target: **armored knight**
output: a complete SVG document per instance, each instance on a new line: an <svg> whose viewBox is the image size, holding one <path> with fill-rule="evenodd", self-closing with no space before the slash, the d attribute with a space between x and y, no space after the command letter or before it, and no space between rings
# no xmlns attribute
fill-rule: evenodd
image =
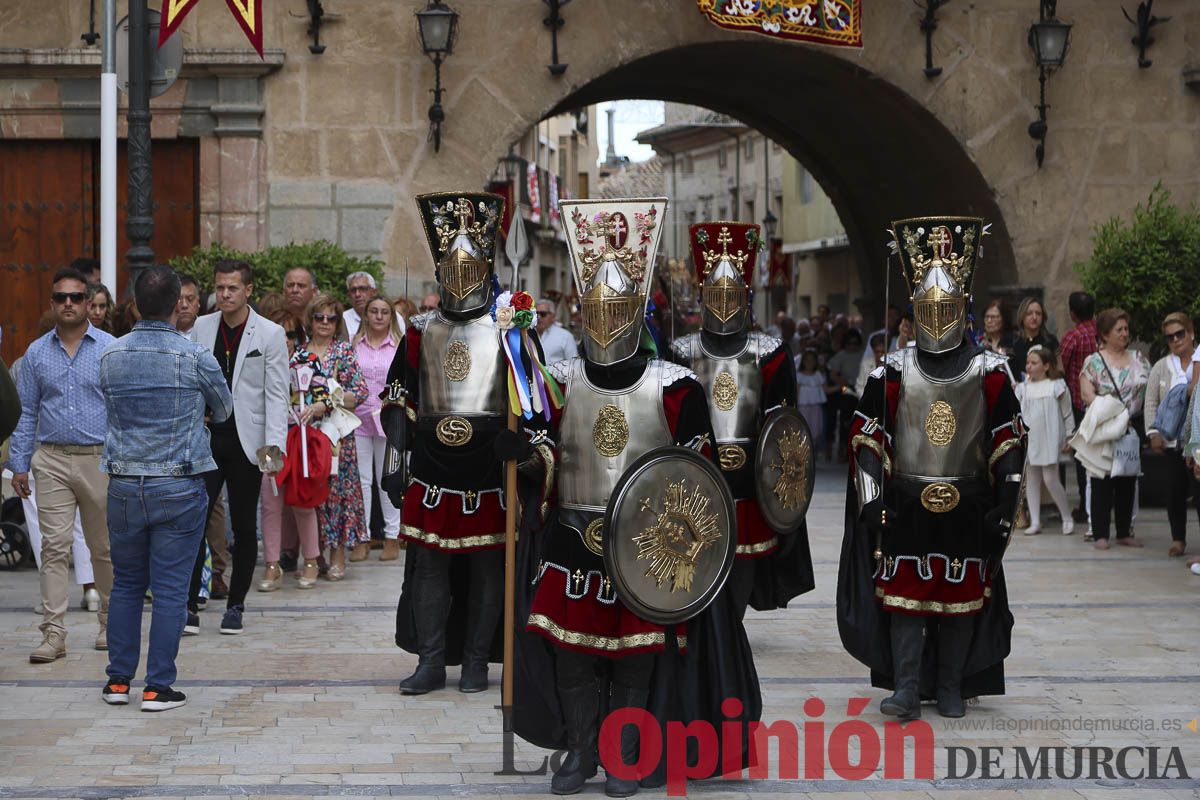
<svg viewBox="0 0 1200 800"><path fill-rule="evenodd" d="M656 358L644 321L665 199L563 201L561 218L572 255L574 278L581 297L584 357L561 361L548 367L566 401L552 421L550 437L557 466L556 489L550 500L552 511L537 538L522 536L522 545L537 552L529 558L531 593L520 610L525 626L519 641L516 731L525 738L547 748L566 746L568 754L551 782L555 794L576 793L597 770L597 738L603 709L648 708L653 680L663 687L688 683L662 677L676 667L661 660L690 647L692 625L663 625L640 616L616 587L604 555L606 538L619 532L605 530L605 509L622 474L649 450L679 444L711 458L712 429L704 393L691 370ZM750 714L760 706L748 645L740 625L708 653L735 663L709 684L717 696L744 697ZM627 725L620 733L619 747L624 764L638 762L638 728ZM638 791L638 779L623 779L609 772L604 789L609 796L625 797Z"/></svg>
<svg viewBox="0 0 1200 800"><path fill-rule="evenodd" d="M893 352L871 376L851 426L852 473L838 587L839 630L849 652L872 669L872 684L895 691L880 703L882 713L905 719L919 718L922 699L935 699L941 716L963 717L967 697L1004 693L1003 662L1009 651L1012 626L1001 563L1020 495L1024 458L1025 431L1005 359L970 343L966 334L966 309L984 228L979 218L912 218L893 223L892 232L911 292L916 326L916 347Z"/></svg>
<svg viewBox="0 0 1200 800"><path fill-rule="evenodd" d="M743 614L749 603L759 610L782 609L791 598L814 588L813 571L803 513L793 514L771 495L767 498L777 512L768 522L758 501L757 482L771 479L769 465L757 463L758 436L768 415L779 408L796 408L797 389L791 353L781 340L751 330L749 288L761 242L758 225L733 222L702 222L689 227L689 237L700 290L702 329L672 342L672 358L694 370L709 399L719 463L737 502L738 540L735 565L729 580L734 602ZM811 493L812 475L806 458L798 478L805 505ZM812 450L811 437L797 446Z"/></svg>
<svg viewBox="0 0 1200 800"><path fill-rule="evenodd" d="M420 195L416 199L434 261L440 299L439 309L412 318L389 372L384 423L392 450L385 489L403 492L403 523L400 534L409 542L404 585L397 613L397 644L419 655L417 670L399 685L403 694L421 694L445 687L447 663L456 663L461 652L460 692L478 692L488 688L488 666L503 605L503 553L506 505L500 463L494 452L497 435L507 424L507 365L491 310L494 300L494 254L504 200L495 194L457 192ZM453 585L468 596L453 605L466 619L448 625ZM394 475L403 475L404 449L408 449L408 479L396 481ZM397 424L400 412L408 419ZM453 639L447 646L447 627Z"/></svg>

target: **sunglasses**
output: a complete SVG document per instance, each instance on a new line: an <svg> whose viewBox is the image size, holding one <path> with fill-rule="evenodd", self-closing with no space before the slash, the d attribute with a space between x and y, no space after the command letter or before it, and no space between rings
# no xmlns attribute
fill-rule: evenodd
<svg viewBox="0 0 1200 800"><path fill-rule="evenodd" d="M1181 329L1171 333L1165 334L1165 339L1169 342L1182 340L1186 337L1187 333L1186 329Z"/></svg>
<svg viewBox="0 0 1200 800"><path fill-rule="evenodd" d="M75 304L81 304L87 297L86 293L82 292L52 292L51 297L52 301L57 304L64 304L69 300Z"/></svg>
<svg viewBox="0 0 1200 800"><path fill-rule="evenodd" d="M314 322L335 323L338 319L338 315L334 314L318 314L320 313L311 315Z"/></svg>

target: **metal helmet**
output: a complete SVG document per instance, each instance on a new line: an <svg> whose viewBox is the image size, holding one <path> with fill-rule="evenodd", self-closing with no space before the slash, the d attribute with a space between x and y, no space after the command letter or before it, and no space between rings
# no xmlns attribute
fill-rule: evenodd
<svg viewBox="0 0 1200 800"><path fill-rule="evenodd" d="M504 200L500 195L478 192L442 192L419 195L416 199L435 265L435 276L438 282L441 309L467 314L488 308L493 301L492 277L499 224L504 212Z"/></svg>
<svg viewBox="0 0 1200 800"><path fill-rule="evenodd" d="M921 350L936 354L954 349L962 343L966 332L966 310L977 259L981 255L980 240L985 231L982 219L969 217L928 217L900 220L892 223L892 232L910 289L916 324L916 346Z"/></svg>
<svg viewBox="0 0 1200 800"><path fill-rule="evenodd" d="M761 242L760 227L755 224L732 222L703 222L689 226L689 232L697 278L700 285L703 329L715 334L732 334L748 330L750 325L749 302L749 289Z"/></svg>
<svg viewBox="0 0 1200 800"><path fill-rule="evenodd" d="M574 279L581 302L584 350L588 360L601 365L615 364L634 356L640 343L648 297L648 287L653 277L656 255L661 235L660 218L666 207L666 198L645 199L575 200L560 202L560 215L571 256Z"/></svg>

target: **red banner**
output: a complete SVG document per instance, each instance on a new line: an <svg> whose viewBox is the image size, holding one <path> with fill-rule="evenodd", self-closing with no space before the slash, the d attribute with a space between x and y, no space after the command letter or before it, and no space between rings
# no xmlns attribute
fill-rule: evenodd
<svg viewBox="0 0 1200 800"><path fill-rule="evenodd" d="M527 182L528 194L530 201L530 223L541 223L541 202L539 186L537 165L533 162L528 162L527 167Z"/></svg>
<svg viewBox="0 0 1200 800"><path fill-rule="evenodd" d="M768 267L768 287L778 287L791 288L792 284L790 270L790 256L782 251L782 239L771 239L770 245Z"/></svg>
<svg viewBox="0 0 1200 800"><path fill-rule="evenodd" d="M754 33L784 40L809 42L835 46L859 48L863 46L861 0L697 0L698 8L714 25L729 30Z"/></svg>
<svg viewBox="0 0 1200 800"><path fill-rule="evenodd" d="M517 206L515 186L511 181L490 181L486 190L504 197L504 210L500 226L499 241L504 241L511 224L513 214L517 212Z"/></svg>
<svg viewBox="0 0 1200 800"><path fill-rule="evenodd" d="M260 58L263 58L263 25L262 0L224 0L227 6ZM161 13L162 23L160 28L159 47L176 31L190 12L198 4L200 0L162 0Z"/></svg>

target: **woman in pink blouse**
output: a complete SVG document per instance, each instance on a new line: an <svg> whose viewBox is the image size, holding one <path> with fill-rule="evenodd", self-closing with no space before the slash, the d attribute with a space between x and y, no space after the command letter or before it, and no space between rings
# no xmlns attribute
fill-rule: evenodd
<svg viewBox="0 0 1200 800"><path fill-rule="evenodd" d="M381 295L370 300L364 310L364 323L354 338L354 348L368 388L367 400L353 409L363 423L355 432L359 472L365 508L369 512L372 500L372 482L380 479L383 467L386 441L379 419L380 402L379 395L384 389L389 368L403 337L390 301ZM381 561L398 559L400 550L399 533L401 513L391 502L386 493L380 492L380 504L384 521L385 545L380 557ZM351 560L361 560L367 557L368 545L362 542L352 554Z"/></svg>

